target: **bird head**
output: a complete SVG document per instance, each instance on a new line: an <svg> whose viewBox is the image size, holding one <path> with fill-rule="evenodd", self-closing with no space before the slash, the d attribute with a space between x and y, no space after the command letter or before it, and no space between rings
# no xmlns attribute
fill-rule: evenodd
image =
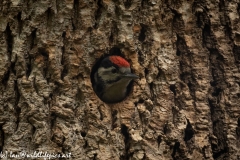
<svg viewBox="0 0 240 160"><path fill-rule="evenodd" d="M132 73L131 70L129 62L127 61L123 58L119 56L117 56L113 55L115 56L110 56L105 58L101 63L100 67L98 70L98 74L105 83L109 85L113 84L116 82L121 81L126 82L130 81L129 82L133 79L137 79L138 77L138 76Z"/></svg>
<svg viewBox="0 0 240 160"><path fill-rule="evenodd" d="M114 55L106 57L102 60L99 67L94 75L95 83L95 91L99 97L106 101L116 101L114 100L115 98L117 102L125 98L127 93L127 88L130 82L134 79L140 78L139 77L131 72L131 70L129 62L120 56Z"/></svg>

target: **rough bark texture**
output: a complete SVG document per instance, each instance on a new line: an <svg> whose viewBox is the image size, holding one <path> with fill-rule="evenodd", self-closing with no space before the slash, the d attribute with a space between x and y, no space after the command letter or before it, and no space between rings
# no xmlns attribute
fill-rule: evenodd
<svg viewBox="0 0 240 160"><path fill-rule="evenodd" d="M123 0L22 0L0 0L0 135L0 151L10 151L17 153L23 150L30 153L36 151L46 151L54 153L71 153L71 159L129 160L198 159L235 160L240 159L240 20L240 4L239 0L228 1L224 0ZM130 61L133 71L140 76L140 80L135 81L133 89L127 99L117 104L106 104L99 100L92 88L90 74L93 66L98 58L105 54L121 54Z"/></svg>

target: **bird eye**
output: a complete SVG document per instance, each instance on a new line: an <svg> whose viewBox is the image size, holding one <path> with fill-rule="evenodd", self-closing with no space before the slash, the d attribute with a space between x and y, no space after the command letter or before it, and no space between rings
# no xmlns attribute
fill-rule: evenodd
<svg viewBox="0 0 240 160"><path fill-rule="evenodd" d="M115 68L110 71L113 73L117 73L117 68L116 70Z"/></svg>

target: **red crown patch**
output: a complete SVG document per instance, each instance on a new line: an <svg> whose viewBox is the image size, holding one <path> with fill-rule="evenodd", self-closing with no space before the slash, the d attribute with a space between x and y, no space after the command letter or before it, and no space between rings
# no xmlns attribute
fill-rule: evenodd
<svg viewBox="0 0 240 160"><path fill-rule="evenodd" d="M130 64L123 58L119 56L110 56L109 58L111 62L119 66L120 67L130 67Z"/></svg>

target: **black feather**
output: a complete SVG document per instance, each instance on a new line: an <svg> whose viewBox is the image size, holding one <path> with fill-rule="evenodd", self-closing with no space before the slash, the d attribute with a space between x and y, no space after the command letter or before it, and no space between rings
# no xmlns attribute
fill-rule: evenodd
<svg viewBox="0 0 240 160"><path fill-rule="evenodd" d="M106 58L102 60L101 65L101 66L105 68L109 68L109 67L113 66L113 64L109 59L109 57L106 57Z"/></svg>
<svg viewBox="0 0 240 160"><path fill-rule="evenodd" d="M117 69L119 69L119 66L118 66L110 61L109 57L107 57L103 59L100 65L101 66L105 68L108 68L113 66Z"/></svg>
<svg viewBox="0 0 240 160"><path fill-rule="evenodd" d="M94 74L96 74L95 77L96 78L95 83L95 89L97 93L99 93L103 92L103 90L105 86L105 84L101 77L99 76L97 72Z"/></svg>

